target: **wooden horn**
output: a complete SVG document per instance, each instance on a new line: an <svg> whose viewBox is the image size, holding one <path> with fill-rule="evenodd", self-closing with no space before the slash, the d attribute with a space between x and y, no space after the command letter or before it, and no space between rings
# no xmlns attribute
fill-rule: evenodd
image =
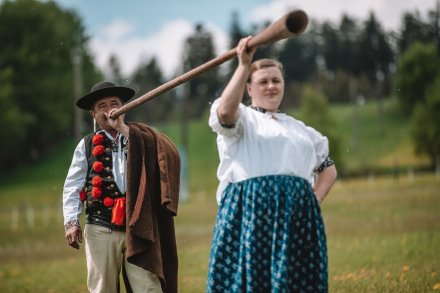
<svg viewBox="0 0 440 293"><path fill-rule="evenodd" d="M249 41L248 46L251 48L255 48L261 45L271 43L301 34L306 28L308 24L308 16L303 10L297 10L287 14L267 27L267 28L255 36ZM236 47L227 52L191 70L157 87L134 100L127 103L113 113L111 117L115 118L131 109L136 107L173 88L185 82L190 80L207 71L231 59L236 56Z"/></svg>

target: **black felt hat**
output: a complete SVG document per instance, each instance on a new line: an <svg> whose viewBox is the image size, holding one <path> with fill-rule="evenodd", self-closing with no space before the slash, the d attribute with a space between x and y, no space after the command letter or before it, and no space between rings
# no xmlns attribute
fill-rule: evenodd
<svg viewBox="0 0 440 293"><path fill-rule="evenodd" d="M94 85L89 93L78 100L75 104L80 108L86 110L91 110L94 103L99 99L112 96L116 96L121 98L124 103L131 99L134 96L135 92L132 88L117 86L113 83L104 81Z"/></svg>

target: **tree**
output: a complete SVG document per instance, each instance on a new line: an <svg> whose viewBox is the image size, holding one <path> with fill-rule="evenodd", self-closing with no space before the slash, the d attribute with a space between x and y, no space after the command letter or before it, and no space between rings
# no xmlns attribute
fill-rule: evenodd
<svg viewBox="0 0 440 293"><path fill-rule="evenodd" d="M386 76L389 72L390 64L393 64L394 60L394 54L387 40L386 35L383 31L380 24L376 19L374 13L370 13L369 19L365 22L365 26L360 35L357 50L357 57L360 61L357 73L359 75L365 74L369 78L371 82L375 82L379 79L378 76Z"/></svg>
<svg viewBox="0 0 440 293"><path fill-rule="evenodd" d="M174 105L172 92L169 91L164 93L152 100L134 109L127 113L127 118L134 121L142 121L148 123L167 121L172 113L173 107ZM164 79L161 71L158 65L156 58L153 57L146 63L139 66L135 71L132 77L131 86L136 92L135 98L136 98L163 84Z"/></svg>
<svg viewBox="0 0 440 293"><path fill-rule="evenodd" d="M326 66L326 70L334 71L341 67L341 61L340 50L341 48L340 39L337 31L330 22L324 22L321 27L323 41L322 52L325 62Z"/></svg>
<svg viewBox="0 0 440 293"><path fill-rule="evenodd" d="M19 106L15 100L10 98L14 96L14 89L11 82L13 72L12 68L0 69L0 84L2 85L0 88L0 109L2 109L2 113L0 116L0 136L3 138L8 138L8 144L4 141L0 145L0 163L9 162L11 154L13 154L15 149L19 149L21 148L20 144L25 140L28 125L32 123L34 118L30 115L25 113L21 113Z"/></svg>
<svg viewBox="0 0 440 293"><path fill-rule="evenodd" d="M125 78L123 76L120 64L118 59L117 56L112 54L110 57L109 61L110 75L110 80L116 84L119 85L123 85L126 83L124 82Z"/></svg>
<svg viewBox="0 0 440 293"><path fill-rule="evenodd" d="M349 15L344 14L339 25L338 33L340 41L339 56L339 69L347 73L351 74L355 74L356 70L356 67L359 67L359 65L355 65L362 60L357 60L356 55L356 43L359 38L361 32L356 21L348 16Z"/></svg>
<svg viewBox="0 0 440 293"><path fill-rule="evenodd" d="M313 73L316 69L315 60L315 51L311 48L308 45L303 38L293 38L286 41L284 45L280 50L279 57L279 61L283 64L285 72L284 72L286 83L297 82L303 82L310 79Z"/></svg>
<svg viewBox="0 0 440 293"><path fill-rule="evenodd" d="M239 41L244 37L246 36L246 34L242 29L239 20L239 13L235 11L232 14L232 18L229 33L229 48L233 48L237 46ZM237 58L233 58L233 59L229 61L228 74L226 75L232 76L232 75L235 70L237 66L238 62Z"/></svg>
<svg viewBox="0 0 440 293"><path fill-rule="evenodd" d="M186 113L190 118L199 117L208 107L209 100L213 99L219 90L220 84L218 70L218 68L216 67L189 81L185 86L187 87L186 93L187 102ZM195 33L186 39L184 49L183 68L185 72L197 67L202 64L215 58L212 36L209 32L204 29L203 25L200 24L196 26Z"/></svg>
<svg viewBox="0 0 440 293"><path fill-rule="evenodd" d="M433 11L429 11L429 16L433 29L432 28L433 34L433 39L434 41L437 45L437 51L440 56L440 0L437 0L436 6Z"/></svg>
<svg viewBox="0 0 440 293"><path fill-rule="evenodd" d="M300 110L300 115L305 124L313 127L328 138L330 146L330 156L335 162L339 171L342 173L344 169L344 165L341 148L341 138L335 130L335 120L331 114L329 105L326 96L321 92L310 86L306 86L303 88L302 103Z"/></svg>
<svg viewBox="0 0 440 293"><path fill-rule="evenodd" d="M278 48L276 43L268 43L260 46L258 48L254 54L254 55L253 59L256 60L266 58L271 58L278 59ZM251 32L250 34L254 36L261 32L268 27L271 24L268 20L261 25L259 24L254 24L252 27Z"/></svg>
<svg viewBox="0 0 440 293"><path fill-rule="evenodd" d="M78 16L73 12L60 9L55 2L43 2L30 0L4 1L0 7L0 38L2 42L0 49L0 62L2 85L1 95L2 103L8 109L4 110L12 115L6 119L13 124L1 124L1 133L9 132L8 141L12 142L16 147L10 147L6 154L2 153L2 165L7 164L12 167L18 162L36 158L41 153L55 145L58 139L65 137L72 132L74 99L73 88L73 67L72 62L73 48L81 48L84 52L83 56L86 68L90 70L90 56L85 49L87 40L84 33L84 29Z"/></svg>
<svg viewBox="0 0 440 293"><path fill-rule="evenodd" d="M415 108L412 120L412 129L411 133L416 148L416 152L420 154L427 154L430 158L432 163L436 168L437 172L440 172L440 93L440 74L438 74L436 78L426 91L426 103L418 103Z"/></svg>
<svg viewBox="0 0 440 293"><path fill-rule="evenodd" d="M419 11L413 12L407 12L403 15L401 32L400 37L398 41L399 51L402 54L408 49L415 43L417 42L426 44L432 42L434 39L434 31L432 26L422 20Z"/></svg>
<svg viewBox="0 0 440 293"><path fill-rule="evenodd" d="M403 55L398 62L396 77L396 88L398 97L404 113L411 114L415 105L425 100L427 88L430 86L440 71L440 58L438 57L436 47L432 44L428 44L414 43Z"/></svg>

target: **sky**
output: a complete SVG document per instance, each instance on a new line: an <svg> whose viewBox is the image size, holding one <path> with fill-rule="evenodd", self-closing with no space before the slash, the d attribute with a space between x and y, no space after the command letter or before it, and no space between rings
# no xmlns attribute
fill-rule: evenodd
<svg viewBox="0 0 440 293"><path fill-rule="evenodd" d="M232 18L232 13L237 12L240 18L240 26L245 30L249 30L252 23L262 24L265 20L273 22L292 10L302 9L312 18L321 22L327 20L338 23L343 12L363 22L373 10L385 30L398 30L404 12L418 10L422 17L426 17L428 10L437 6L437 0L286 0L127 0L55 0L61 7L75 10L81 18L90 39L90 48L100 69L106 70L109 58L113 53L118 59L124 75L128 76L141 64L147 62L154 56L166 78L170 78L175 74L179 72L185 39L194 32L195 25L201 23L213 35L217 56L228 50L228 34Z"/></svg>

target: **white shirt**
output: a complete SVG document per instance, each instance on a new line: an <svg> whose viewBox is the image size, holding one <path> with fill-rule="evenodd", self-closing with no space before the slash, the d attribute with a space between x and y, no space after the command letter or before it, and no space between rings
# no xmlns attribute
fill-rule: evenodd
<svg viewBox="0 0 440 293"><path fill-rule="evenodd" d="M269 175L289 175L298 176L306 179L313 185L314 170L318 168L329 155L328 139L317 131L292 117L283 113L274 113L270 112L262 113L240 103L238 120L233 128L225 128L221 126L216 111L221 100L217 99L212 105L209 120L209 124L213 131L217 133L217 144L220 162L217 172L217 176L220 182L217 192L216 199L220 203L222 193L229 183L234 183L251 178Z"/></svg>
<svg viewBox="0 0 440 293"><path fill-rule="evenodd" d="M64 184L63 193L63 206L64 224L73 220L78 220L83 210L83 204L80 199L79 194L82 188L85 186L88 168L88 164L86 155L85 142L83 138L78 144L74 152L73 158ZM113 141L118 139L118 152L113 151L112 158L113 174L115 182L122 194L126 192L126 157L122 148L121 141L123 137L126 145L128 139L119 134L115 139L107 132L103 130L96 132L99 133L103 133Z"/></svg>

